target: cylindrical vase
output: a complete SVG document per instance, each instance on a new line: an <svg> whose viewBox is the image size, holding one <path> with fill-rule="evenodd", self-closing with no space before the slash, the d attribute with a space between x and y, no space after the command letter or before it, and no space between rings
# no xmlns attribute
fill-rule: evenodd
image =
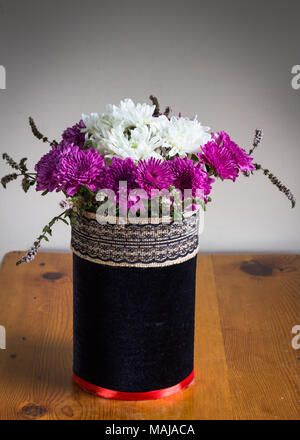
<svg viewBox="0 0 300 440"><path fill-rule="evenodd" d="M161 398L183 390L194 381L194 332L196 255L198 251L198 213L192 214L180 222L165 223L161 220L152 223L149 219L134 223L122 224L99 223L95 215L87 213L83 217L78 217L72 228L71 247L73 254L74 314L74 346L73 377L75 382L86 391L101 397L128 400L144 400Z"/></svg>

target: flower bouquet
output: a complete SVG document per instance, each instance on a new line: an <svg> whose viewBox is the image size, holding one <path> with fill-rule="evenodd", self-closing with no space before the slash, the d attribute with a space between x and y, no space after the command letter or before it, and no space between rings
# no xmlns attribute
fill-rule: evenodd
<svg viewBox="0 0 300 440"><path fill-rule="evenodd" d="M170 106L161 112L157 98L150 96L151 104L135 104L129 99L122 101L119 106L109 105L103 114L94 113L83 115L78 123L64 131L60 142L51 141L38 130L32 117L29 121L33 134L43 142L50 144L50 149L35 166L35 172L29 172L24 158L17 163L6 153L2 156L15 171L1 179L4 188L12 180L22 177L22 188L26 192L33 186L44 195L54 191L63 193L64 197L60 204L62 211L47 224L33 245L17 264L31 261L35 256L43 240L49 241L54 223L60 221L71 224L72 238L74 293L74 352L73 375L75 382L85 390L99 396L118 399L135 400L160 398L182 390L191 384L194 378L193 367L196 256L199 249L199 231L201 224L201 216L211 201L211 190L216 179L235 181L239 175L249 177L259 170L295 205L294 195L269 170L254 162L252 155L262 140L262 130L256 130L252 147L248 152L238 146L225 131L212 133L195 118L171 115Z"/></svg>

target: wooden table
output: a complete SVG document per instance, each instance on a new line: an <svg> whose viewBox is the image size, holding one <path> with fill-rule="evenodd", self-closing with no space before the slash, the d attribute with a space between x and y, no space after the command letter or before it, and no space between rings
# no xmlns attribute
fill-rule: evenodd
<svg viewBox="0 0 300 440"><path fill-rule="evenodd" d="M101 399L85 393L72 383L72 288L71 255L60 253L40 253L34 262L16 268L15 263L21 252L10 252L3 260L0 276L0 324L6 328L7 348L0 350L0 419L104 419L108 420L135 419L193 420L198 419L300 419L300 351L292 348L292 328L300 323L300 257L293 255L199 255L197 270L195 364L196 383L185 391L161 400L138 402L127 402Z"/></svg>

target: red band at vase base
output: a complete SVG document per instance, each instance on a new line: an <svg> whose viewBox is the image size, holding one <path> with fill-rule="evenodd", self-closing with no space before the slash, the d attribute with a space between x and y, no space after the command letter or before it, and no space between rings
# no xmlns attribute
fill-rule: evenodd
<svg viewBox="0 0 300 440"><path fill-rule="evenodd" d="M109 399L138 401L139 400L152 400L167 397L176 393L182 391L191 385L194 381L194 370L192 373L182 381L175 385L170 387L152 391L135 393L131 392L122 392L108 389L97 386L90 383L84 380L79 377L73 372L73 379L76 384L84 390L89 393L97 396Z"/></svg>

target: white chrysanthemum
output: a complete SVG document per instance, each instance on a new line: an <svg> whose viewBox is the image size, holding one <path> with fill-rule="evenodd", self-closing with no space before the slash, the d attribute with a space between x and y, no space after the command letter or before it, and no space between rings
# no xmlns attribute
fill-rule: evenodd
<svg viewBox="0 0 300 440"><path fill-rule="evenodd" d="M152 117L151 126L152 132L159 135L160 137L164 137L167 136L170 125L170 121L165 115L161 115L157 117Z"/></svg>
<svg viewBox="0 0 300 440"><path fill-rule="evenodd" d="M166 116L162 115L156 117L152 116L155 109L155 105L141 104L136 104L130 99L126 99L120 102L119 106L111 105L107 105L106 112L101 115L94 113L87 115L83 114L82 118L86 128L82 129L90 143L90 145L98 149L105 157L120 157L125 158L130 157L135 160L146 159L151 157L155 157L164 159L178 155L182 157L192 153L196 153L200 151L200 147L210 140L211 136L208 132L209 128L201 125L197 118L190 120L186 118L179 118L173 117L169 120Z"/></svg>
<svg viewBox="0 0 300 440"><path fill-rule="evenodd" d="M200 146L208 142L211 138L210 132L208 134L209 127L203 126L201 124L196 117L192 120L185 118L177 118L173 116L169 122L169 125L163 126L161 135L164 140L164 146L170 149L169 154L170 157L177 155L184 157L188 154L196 153L200 151Z"/></svg>
<svg viewBox="0 0 300 440"><path fill-rule="evenodd" d="M88 115L84 114L82 114L82 119L84 123L86 128L81 129L81 132L85 133L94 134L98 132L99 130L98 124L99 124L100 117L98 113L92 113Z"/></svg>
<svg viewBox="0 0 300 440"><path fill-rule="evenodd" d="M135 127L141 125L150 125L153 119L153 113L155 109L155 105L150 105L145 103L141 104L140 103L136 104L130 99L126 99L121 101L119 106L111 105L107 105L107 111L101 116L107 118L111 120L114 126L121 122L126 127Z"/></svg>
<svg viewBox="0 0 300 440"><path fill-rule="evenodd" d="M152 117L156 106L145 104L136 104L130 99L126 99L121 101L119 106L111 105L107 105L106 112L99 116L97 112L89 115L82 114L82 119L86 127L81 131L86 133L86 138L88 138L92 146L96 148L103 154L107 156L133 157L138 155L142 156L146 156L146 151L147 145L150 153L151 151L153 157L158 155L153 153L152 146L159 147L157 138L152 139L152 131L150 130L151 124L156 118ZM132 147L136 142L140 143L137 150L136 154L132 154ZM146 130L134 130L140 127L146 127ZM137 135L140 137L136 141L132 140ZM115 150L118 150L118 155Z"/></svg>
<svg viewBox="0 0 300 440"><path fill-rule="evenodd" d="M129 157L136 161L143 159L147 159L151 157L160 158L161 160L162 156L155 150L161 146L162 140L157 136L152 133L150 128L146 125L141 125L131 130L129 137L124 131L124 127L121 126L111 129L108 137L102 140L100 145L98 145L99 148L106 157L120 157L124 159Z"/></svg>

